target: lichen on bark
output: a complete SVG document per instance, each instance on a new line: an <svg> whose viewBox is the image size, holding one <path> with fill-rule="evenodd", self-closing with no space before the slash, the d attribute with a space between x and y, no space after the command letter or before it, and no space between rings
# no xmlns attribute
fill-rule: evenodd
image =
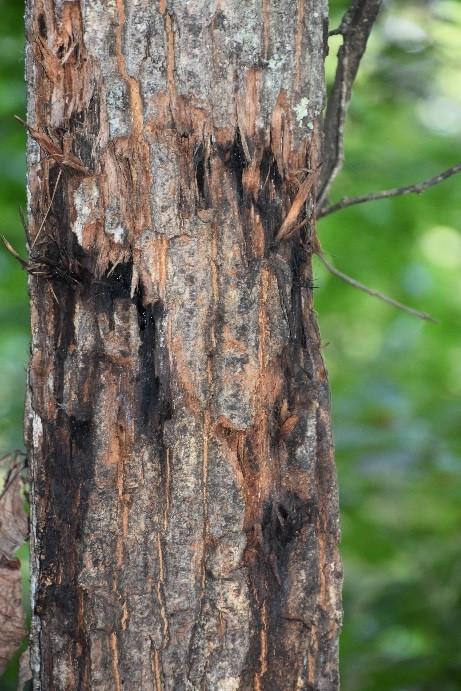
<svg viewBox="0 0 461 691"><path fill-rule="evenodd" d="M171 0L27 0L28 123L64 148L64 137L83 168L70 168L43 154L31 136L28 156L29 236L30 254L60 270L30 277L32 340L25 428L32 469L32 566L33 600L32 663L35 689L306 689L333 690L338 686L337 641L341 612L337 498L329 413L329 394L312 300L312 222L286 242L277 243L275 237L308 170L318 166L328 11L324 0L190 1Z"/></svg>

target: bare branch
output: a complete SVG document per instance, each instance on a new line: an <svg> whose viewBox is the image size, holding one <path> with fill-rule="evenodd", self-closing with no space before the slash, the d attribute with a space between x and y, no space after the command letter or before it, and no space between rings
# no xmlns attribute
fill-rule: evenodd
<svg viewBox="0 0 461 691"><path fill-rule="evenodd" d="M343 130L352 89L371 30L382 4L382 0L354 0L344 16L338 29L334 30L330 35L341 34L343 38L343 43L338 52L338 60L335 79L328 101L324 124L323 163L318 203L320 207L334 179L342 166L343 160Z"/></svg>
<svg viewBox="0 0 461 691"><path fill-rule="evenodd" d="M369 287L363 284L339 270L335 267L325 258L323 254L317 253L319 259L329 272L351 286L383 301L407 313L426 321L437 322L430 314L417 310L398 301L375 289Z"/></svg>
<svg viewBox="0 0 461 691"><path fill-rule="evenodd" d="M351 206L377 200L411 194L420 194L430 188L438 184L461 171L461 163L460 163L441 172L435 176L423 182L405 187L395 188L365 195L354 197L345 197L334 204L325 207L318 212L317 217L319 219L337 211L344 209Z"/></svg>

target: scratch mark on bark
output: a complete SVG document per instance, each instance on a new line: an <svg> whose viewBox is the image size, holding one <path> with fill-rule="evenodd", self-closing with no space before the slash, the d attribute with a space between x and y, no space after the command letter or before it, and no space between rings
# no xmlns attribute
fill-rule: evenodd
<svg viewBox="0 0 461 691"><path fill-rule="evenodd" d="M314 625L312 625L311 630L310 643L309 647L308 660L308 683L314 683L316 670L315 668L317 647L317 627Z"/></svg>
<svg viewBox="0 0 461 691"><path fill-rule="evenodd" d="M114 686L115 691L121 691L121 681L119 671L119 662L118 643L116 633L112 631L110 638L110 646L112 653L112 667L114 679L115 687Z"/></svg>
<svg viewBox="0 0 461 691"><path fill-rule="evenodd" d="M266 308L268 288L268 272L267 268L263 268L261 272L260 308L259 313L259 351L258 355L259 359L260 378L264 377L266 366L266 349L267 327L268 329L267 321Z"/></svg>
<svg viewBox="0 0 461 691"><path fill-rule="evenodd" d="M122 630L126 630L129 617L127 605L126 600L124 600L122 608L122 612L121 621Z"/></svg>
<svg viewBox="0 0 461 691"><path fill-rule="evenodd" d="M161 654L159 650L155 648L152 654L152 670L155 682L155 691L163 691L162 667L161 662Z"/></svg>
<svg viewBox="0 0 461 691"><path fill-rule="evenodd" d="M265 498L266 491L270 484L270 477L271 471L268 462L268 452L269 426L267 404L268 385L267 358L267 342L268 334L267 305L269 285L269 272L266 266L261 269L260 300L258 320L259 332L259 347L258 351L259 367L259 383L256 392L257 401L259 401L259 413L258 432L260 460L259 489L258 502L261 503Z"/></svg>
<svg viewBox="0 0 461 691"><path fill-rule="evenodd" d="M211 238L210 257L211 286L212 290L212 301L211 308L213 312L215 312L219 299L219 286L217 264L217 256L218 250L217 235L215 227L213 225ZM213 317L210 321L210 343L213 350L215 350L216 345L215 320Z"/></svg>
<svg viewBox="0 0 461 691"><path fill-rule="evenodd" d="M297 21L295 39L295 64L294 87L294 91L298 93L301 80L302 50L304 30L304 26L305 0L298 0L297 13Z"/></svg>
<svg viewBox="0 0 461 691"><path fill-rule="evenodd" d="M166 235L160 239L159 247L158 260L158 284L159 296L163 301L165 297L165 291L167 276L167 268L168 246L169 244Z"/></svg>
<svg viewBox="0 0 461 691"><path fill-rule="evenodd" d="M165 580L164 563L162 545L160 533L157 533L157 546L159 570L159 577L157 581L156 591L159 604L163 631L162 630L164 645L169 641L169 627L164 594L164 584Z"/></svg>
<svg viewBox="0 0 461 691"><path fill-rule="evenodd" d="M141 230L151 224L150 202L148 192L151 187L152 179L149 148L148 144L144 137L144 128L143 105L139 82L128 74L124 54L123 56L122 35L123 29L126 19L124 0L116 0L116 4L119 22L115 29L115 46L117 62L120 75L127 83L130 93L130 101L133 126L133 137L134 150L133 163L130 167L130 171L133 178L133 189L141 196L142 202L133 217L137 227Z"/></svg>
<svg viewBox="0 0 461 691"><path fill-rule="evenodd" d="M263 26L263 41L264 51L263 55L266 60L268 58L270 37L270 0L262 0Z"/></svg>
<svg viewBox="0 0 461 691"><path fill-rule="evenodd" d="M170 98L170 108L174 105L174 101L176 96L175 69L175 43L172 16L167 12L165 3L161 3L161 11L164 17L164 23L167 48L167 78L168 90ZM162 9L162 4L163 6L163 12Z"/></svg>
<svg viewBox="0 0 461 691"><path fill-rule="evenodd" d="M316 645L317 635L317 628L314 623L311 628L311 637L309 647L309 652L307 658L307 682L313 683L315 679L315 659L317 647Z"/></svg>
<svg viewBox="0 0 461 691"><path fill-rule="evenodd" d="M305 683L306 685L307 663L307 654L304 654L302 661L302 666L300 672L298 673L298 677L296 683L296 690L301 691L306 688Z"/></svg>
<svg viewBox="0 0 461 691"><path fill-rule="evenodd" d="M324 564L326 569L328 565L325 561L325 546L323 536L320 526L318 530L319 538L318 548L319 552L319 572L320 590L319 595L320 601L325 609L329 606L328 599L328 595L326 583L326 579L323 566Z"/></svg>
<svg viewBox="0 0 461 691"><path fill-rule="evenodd" d="M204 411L203 430L203 453L202 476L203 517L203 549L202 562L201 585L201 594L200 598L202 603L204 594L206 578L206 556L208 533L208 448L210 429L210 414L208 410Z"/></svg>
<svg viewBox="0 0 461 691"><path fill-rule="evenodd" d="M168 527L170 509L171 497L171 449L166 447L165 456L165 499L163 515L163 530L166 531Z"/></svg>
<svg viewBox="0 0 461 691"><path fill-rule="evenodd" d="M117 539L116 556L116 563L119 568L124 564L124 541L128 534L128 507L125 494L124 485L124 476L125 472L124 465L123 449L121 449L119 444L119 453L117 465L117 492L119 504L121 511L121 529L118 533Z"/></svg>
<svg viewBox="0 0 461 691"><path fill-rule="evenodd" d="M262 684L263 680L263 677L267 671L268 667L267 661L268 649L268 643L267 626L268 622L267 609L267 603L264 601L261 608L261 619L260 642L260 649L259 662L260 668L258 672L256 673L254 682L255 684L255 691L262 691L264 687Z"/></svg>

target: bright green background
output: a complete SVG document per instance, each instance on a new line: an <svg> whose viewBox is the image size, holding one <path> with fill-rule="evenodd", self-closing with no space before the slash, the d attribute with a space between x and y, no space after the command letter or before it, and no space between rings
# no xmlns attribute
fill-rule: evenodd
<svg viewBox="0 0 461 691"><path fill-rule="evenodd" d="M325 251L338 268L412 306L431 312L440 322L435 325L419 321L341 283L318 265L316 269L317 304L333 392L333 409L342 507L345 623L341 646L343 691L455 691L461 689L461 479L460 475L461 313L461 176L447 181L423 195L372 203L340 212L319 222L319 233ZM389 2L374 33L355 90L346 131L346 165L333 190L333 198L413 183L461 160L461 1ZM11 116L24 113L22 6L16 1L0 0L0 229L22 253L25 247L17 208L24 203L24 132ZM18 264L2 250L0 254L0 454L23 445L21 426L28 342L26 279ZM331 78L338 41L332 38L327 68ZM332 2L333 26L338 22L340 10L346 2ZM0 683L1 691L15 687L5 677Z"/></svg>

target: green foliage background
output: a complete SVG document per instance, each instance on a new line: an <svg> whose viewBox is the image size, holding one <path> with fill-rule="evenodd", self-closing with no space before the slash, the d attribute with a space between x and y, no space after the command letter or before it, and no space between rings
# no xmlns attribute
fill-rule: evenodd
<svg viewBox="0 0 461 691"><path fill-rule="evenodd" d="M461 479L460 475L461 313L461 177L455 177L422 195L371 203L340 212L319 222L319 234L325 251L338 268L402 301L434 314L439 324L423 323L343 284L316 266L317 305L333 393L333 411L342 507L342 550L345 572L345 620L341 646L342 687L344 691L455 691L461 688L461 651L459 647L461 611ZM453 0L401 1L388 2L371 39L354 94L346 131L346 165L333 190L333 199L408 184L430 177L461 159L461 2ZM24 132L11 116L24 113L22 3L0 0L0 229L21 253L25 253L23 234L17 208L24 205ZM18 264L5 251L0 251L0 455L14 448L22 448L22 414L29 340L26 279ZM14 689L15 662L0 681L0 690ZM338 39L332 38L327 70L330 80L333 75ZM332 27L336 25L347 2L331 2Z"/></svg>

